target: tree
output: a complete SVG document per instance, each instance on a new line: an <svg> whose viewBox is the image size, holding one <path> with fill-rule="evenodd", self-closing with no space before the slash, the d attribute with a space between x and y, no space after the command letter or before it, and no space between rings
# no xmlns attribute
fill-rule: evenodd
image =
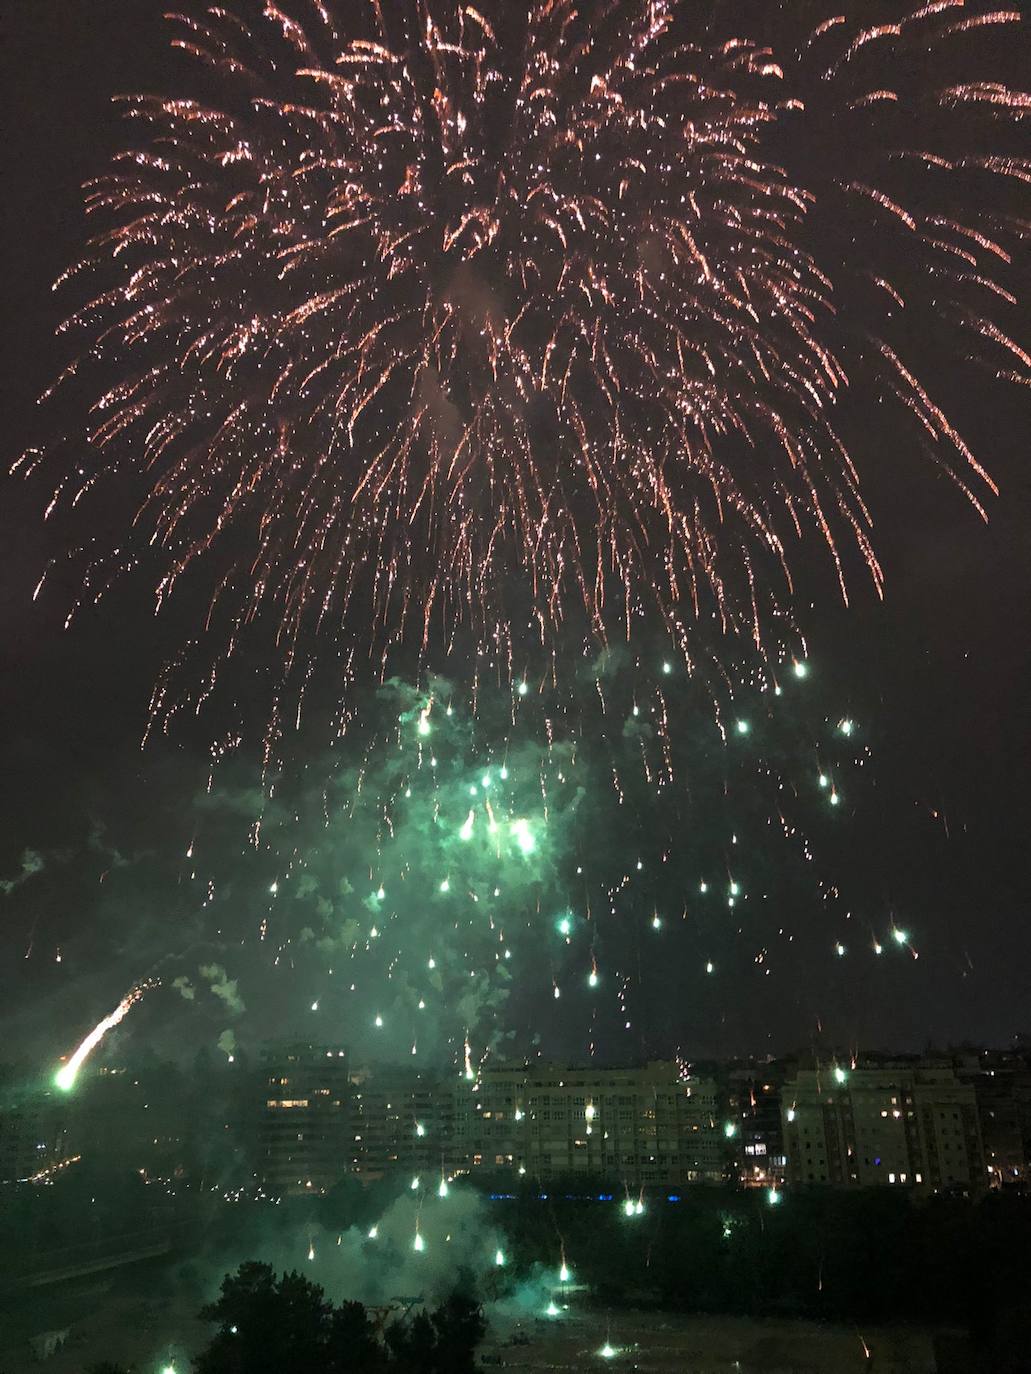
<svg viewBox="0 0 1031 1374"><path fill-rule="evenodd" d="M201 1318L219 1323L219 1330L196 1363L197 1374L295 1374L307 1374L321 1369L332 1328L332 1305L326 1300L322 1289L295 1271L277 1278L270 1266L255 1262L242 1263L237 1273L223 1278L220 1299L202 1309Z"/></svg>
<svg viewBox="0 0 1031 1374"><path fill-rule="evenodd" d="M345 1301L332 1313L324 1369L327 1374L374 1374L387 1369L387 1354L377 1338L374 1326L361 1302Z"/></svg>
<svg viewBox="0 0 1031 1374"><path fill-rule="evenodd" d="M436 1368L440 1374L473 1374L476 1368L476 1351L486 1332L487 1326L480 1303L471 1292L456 1288L432 1313L431 1320L436 1336Z"/></svg>

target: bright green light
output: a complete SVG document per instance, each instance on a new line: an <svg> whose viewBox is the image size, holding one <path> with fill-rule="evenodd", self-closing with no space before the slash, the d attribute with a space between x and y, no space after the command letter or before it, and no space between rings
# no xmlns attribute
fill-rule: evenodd
<svg viewBox="0 0 1031 1374"><path fill-rule="evenodd" d="M839 795L836 790L831 793L830 797L830 801L831 805L836 806L840 804L840 799Z"/></svg>
<svg viewBox="0 0 1031 1374"><path fill-rule="evenodd" d="M565 1284L569 1282L571 1278L571 1272L565 1262L563 1260L559 1273L559 1277L560 1283Z"/></svg>
<svg viewBox="0 0 1031 1374"><path fill-rule="evenodd" d="M509 775L507 767L503 767L500 769L499 776L503 781L507 781Z"/></svg>
<svg viewBox="0 0 1031 1374"><path fill-rule="evenodd" d="M633 1199L627 1198L623 1205L624 1214L628 1217L633 1217L635 1213L635 1205Z"/></svg>
<svg viewBox="0 0 1031 1374"><path fill-rule="evenodd" d="M446 1179L442 1176L437 1190L438 1196L442 1199L447 1197L449 1191Z"/></svg>
<svg viewBox="0 0 1031 1374"><path fill-rule="evenodd" d="M69 1092L74 1088L77 1076L77 1068L70 1063L65 1065L55 1074L54 1081L56 1087L63 1092Z"/></svg>
<svg viewBox="0 0 1031 1374"><path fill-rule="evenodd" d="M840 732L847 737L851 736L855 728L854 722L848 718L844 718L839 724Z"/></svg>
<svg viewBox="0 0 1031 1374"><path fill-rule="evenodd" d="M522 681L517 688L519 696L525 697L529 690L526 682Z"/></svg>
<svg viewBox="0 0 1031 1374"><path fill-rule="evenodd" d="M771 1187L767 1193L767 1197L768 1203L772 1206L780 1204L782 1200L782 1195L776 1187Z"/></svg>
<svg viewBox="0 0 1031 1374"><path fill-rule="evenodd" d="M448 893L450 890L450 883L448 878L446 878L440 883L439 890L442 893Z"/></svg>
<svg viewBox="0 0 1031 1374"><path fill-rule="evenodd" d="M529 828L528 822L524 819L517 819L512 825L512 830L521 853L526 857L535 851L536 841Z"/></svg>
<svg viewBox="0 0 1031 1374"><path fill-rule="evenodd" d="M428 720L424 714L419 719L418 728L418 734L423 737L427 736L431 733L431 728Z"/></svg>
<svg viewBox="0 0 1031 1374"><path fill-rule="evenodd" d="M601 1358L609 1359L614 1358L617 1353L616 1349L607 1341L599 1351L598 1353Z"/></svg>
<svg viewBox="0 0 1031 1374"><path fill-rule="evenodd" d="M699 889L700 893L704 895L708 890L708 886L707 882L703 880L699 885Z"/></svg>
<svg viewBox="0 0 1031 1374"><path fill-rule="evenodd" d="M735 896L739 895L740 889L739 884L735 881L731 881L729 885L729 891L730 895Z"/></svg>
<svg viewBox="0 0 1031 1374"><path fill-rule="evenodd" d="M598 986L599 978L597 972L592 970L588 978L589 987L594 988Z"/></svg>
<svg viewBox="0 0 1031 1374"><path fill-rule="evenodd" d="M672 666L668 661L663 663L662 670L665 675L668 675L672 673Z"/></svg>
<svg viewBox="0 0 1031 1374"><path fill-rule="evenodd" d="M481 785L484 790L488 790L490 786L491 782L489 775L485 774L481 780Z"/></svg>
<svg viewBox="0 0 1031 1374"><path fill-rule="evenodd" d="M653 917L651 924L653 929L657 930L661 929L662 923L661 919L656 913Z"/></svg>
<svg viewBox="0 0 1031 1374"><path fill-rule="evenodd" d="M895 927L892 932L893 937L897 944L904 945L908 942L908 934L905 930Z"/></svg>
<svg viewBox="0 0 1031 1374"><path fill-rule="evenodd" d="M383 1024L383 1019L381 1015L377 1015L375 1019L375 1026L378 1028L382 1028Z"/></svg>
<svg viewBox="0 0 1031 1374"><path fill-rule="evenodd" d="M417 1137L424 1137L426 1133L425 1126L421 1123L416 1123L416 1133Z"/></svg>
<svg viewBox="0 0 1031 1374"><path fill-rule="evenodd" d="M824 789L829 785L829 779L826 774L819 774L819 786Z"/></svg>
<svg viewBox="0 0 1031 1374"><path fill-rule="evenodd" d="M496 1250L495 1259L495 1265L498 1267L503 1267L506 1262L505 1256L502 1250L500 1248Z"/></svg>
<svg viewBox="0 0 1031 1374"><path fill-rule="evenodd" d="M552 1318L558 1317L560 1314L560 1310L554 1302L552 1301L545 1310L545 1315Z"/></svg>
<svg viewBox="0 0 1031 1374"><path fill-rule="evenodd" d="M415 1251L420 1253L424 1251L425 1247L425 1243L420 1232L417 1231L413 1243L413 1248Z"/></svg>
<svg viewBox="0 0 1031 1374"><path fill-rule="evenodd" d="M375 1240L378 1236L378 1228L375 1224L368 1230L368 1238Z"/></svg>
<svg viewBox="0 0 1031 1374"><path fill-rule="evenodd" d="M416 1175L411 1181L410 1186L411 1190L416 1191L419 1186L419 1179Z"/></svg>
<svg viewBox="0 0 1031 1374"><path fill-rule="evenodd" d="M724 1136L729 1139L734 1137L737 1133L737 1125L733 1122L727 1122L724 1126Z"/></svg>
<svg viewBox="0 0 1031 1374"><path fill-rule="evenodd" d="M714 971L714 965L712 961L708 961L706 964L706 973L711 975Z"/></svg>
<svg viewBox="0 0 1031 1374"><path fill-rule="evenodd" d="M847 1080L847 1071L837 1065L834 1070L834 1075L835 1081L839 1084L845 1084Z"/></svg>
<svg viewBox="0 0 1031 1374"><path fill-rule="evenodd" d="M472 838L474 827L475 814L473 810L470 810L466 819L459 831L460 838L464 841L468 841Z"/></svg>
<svg viewBox="0 0 1031 1374"><path fill-rule="evenodd" d="M736 722L736 729L738 734L743 736L748 734L750 730L750 724L748 721L741 719Z"/></svg>
<svg viewBox="0 0 1031 1374"><path fill-rule="evenodd" d="M571 933L572 923L569 916L564 916L557 922L557 928L562 935L567 936Z"/></svg>
<svg viewBox="0 0 1031 1374"><path fill-rule="evenodd" d="M793 670L796 678L803 679L808 675L808 665L803 661L796 661L794 661Z"/></svg>

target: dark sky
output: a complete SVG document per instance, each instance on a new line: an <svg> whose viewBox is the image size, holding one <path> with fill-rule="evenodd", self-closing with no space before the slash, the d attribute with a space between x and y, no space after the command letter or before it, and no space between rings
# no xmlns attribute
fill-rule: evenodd
<svg viewBox="0 0 1031 1374"><path fill-rule="evenodd" d="M1031 1028L1031 911L1028 850L1031 833L1031 498L1027 400L964 373L953 407L964 433L1002 488L985 527L951 484L911 454L878 452L861 464L888 586L883 605L861 583L848 611L818 588L817 605L803 622L815 656L848 691L856 712L876 720L876 784L893 812L938 810L947 822L948 843L927 839L928 827L903 831L902 854L881 855L872 829L857 828L858 861L877 883L882 867L910 875L898 881L920 933L921 962L851 1028L870 1043L922 1044L927 1038L1002 1041ZM5 481L0 502L0 719L3 723L0 877L15 878L26 848L44 854L49 873L0 899L0 992L10 999L12 1040L22 1052L51 1054L107 1010L137 975L130 924L123 921L116 939L93 939L104 916L78 871L101 852L154 853L183 842L182 813L204 773L203 745L187 733L139 749L151 684L165 648L140 586L127 585L64 633L61 572L50 595L33 606L32 588L64 534L42 530L39 489ZM110 96L165 85L172 70L158 5L146 0L2 0L4 283L7 355L1 375L4 464L38 436L34 402L64 358L52 335L60 313L49 286L83 242L80 183L99 170L122 136ZM762 1036L746 1024L723 1048L784 1048L801 1036L793 1001L786 997L783 1023L772 999ZM169 1003L140 1023L169 1050L172 1038L160 1026ZM144 943L151 958L160 935L148 924ZM203 1039L216 1025L210 1019L185 1037ZM55 967L58 946L73 952Z"/></svg>

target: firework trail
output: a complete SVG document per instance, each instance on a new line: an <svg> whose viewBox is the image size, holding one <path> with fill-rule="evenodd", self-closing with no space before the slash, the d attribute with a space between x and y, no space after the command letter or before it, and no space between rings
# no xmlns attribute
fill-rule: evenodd
<svg viewBox="0 0 1031 1374"><path fill-rule="evenodd" d="M93 600L124 570L153 577L158 609L176 592L197 612L196 628L154 693L156 720L209 698L251 647L267 667L269 715L292 720L320 667L342 697L366 665L382 676L463 644L471 662L516 679L532 654L615 642L650 620L695 667L702 625L779 650L796 546L814 532L830 549L844 591L849 542L881 585L847 419L847 396L894 404L900 426L962 484L991 485L914 360L915 340L937 339L1007 380L1029 381L1031 356L1011 334L1029 220L1013 208L1031 182L1031 164L1015 141L1031 98L993 78L985 36L1022 38L1020 15L947 0L915 7L853 5L848 16L804 6L735 6L731 31L720 7L668 1L485 0L478 9L454 0L271 0L262 7L242 2L174 17L176 47L195 60L181 96L128 98L126 112L147 134L88 189L88 211L103 224L69 277L98 285L64 327L85 343L63 379L92 410L86 444L23 458L26 471L46 457L57 476L52 502L100 511L113 482L137 499L136 517L109 557L86 554L82 601Z"/></svg>
<svg viewBox="0 0 1031 1374"><path fill-rule="evenodd" d="M152 988L158 984L152 980L147 980L133 986L113 1011L99 1022L81 1042L55 1075L55 1085L63 1091L68 1092L74 1088L81 1067L106 1034L121 1022L135 1004Z"/></svg>

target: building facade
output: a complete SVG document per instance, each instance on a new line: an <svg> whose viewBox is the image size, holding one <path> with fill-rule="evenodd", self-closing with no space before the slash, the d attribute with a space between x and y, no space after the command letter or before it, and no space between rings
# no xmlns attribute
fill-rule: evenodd
<svg viewBox="0 0 1031 1374"><path fill-rule="evenodd" d="M337 1046L295 1043L265 1049L262 1053L262 1103L259 1127L259 1175L265 1190L274 1195L327 1191L348 1168L351 1151L349 1124L351 1087L349 1082L346 1051Z"/></svg>
<svg viewBox="0 0 1031 1374"><path fill-rule="evenodd" d="M950 1064L889 1062L847 1068L838 1066L798 1070L783 1088L782 1111L788 1182L796 1186L818 1184L840 1187L900 1186L926 1192L956 1191L975 1195L986 1188L988 1180L974 1088L959 1079Z"/></svg>
<svg viewBox="0 0 1031 1374"><path fill-rule="evenodd" d="M543 1181L578 1175L610 1178L635 1189L723 1179L727 1166L726 1140L717 1107L717 1090L713 1080L686 1077L674 1062L660 1062L629 1069L575 1068L542 1065L486 1067L473 1085L460 1081L454 1088L451 1163L456 1172L510 1167Z"/></svg>

